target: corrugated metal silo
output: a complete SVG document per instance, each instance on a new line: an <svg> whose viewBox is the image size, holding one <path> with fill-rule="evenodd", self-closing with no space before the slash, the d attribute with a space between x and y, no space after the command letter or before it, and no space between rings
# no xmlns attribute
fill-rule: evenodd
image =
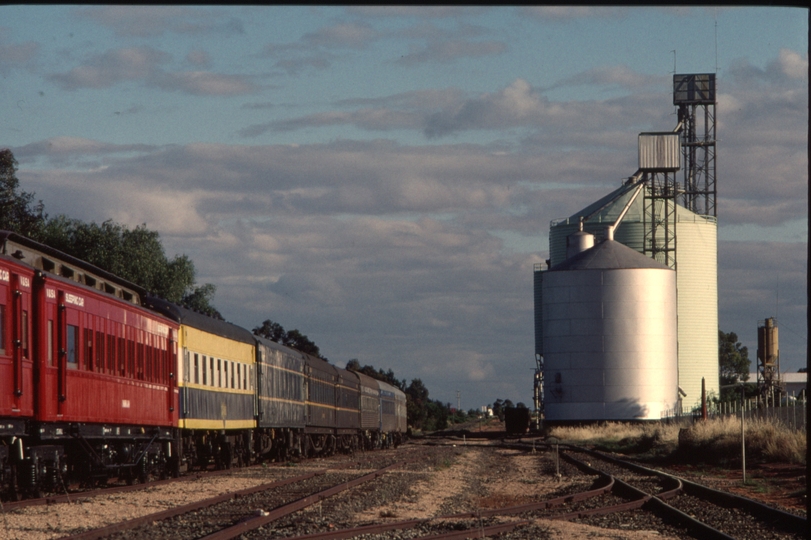
<svg viewBox="0 0 811 540"><path fill-rule="evenodd" d="M717 238L717 223L715 217L699 215L681 206L676 206L676 273L678 304L678 364L679 386L686 394L682 405L688 410L701 402L701 379L705 379L707 392L719 393L718 362ZM636 187L631 183L624 185L566 219L551 222L549 239L550 262L553 267L566 259L567 236L579 231L581 218L588 217L584 224L584 230L595 235L598 241L605 238L606 226L614 223L633 195ZM638 197L631 204L620 225L613 234L615 240L641 253L645 236L644 205L642 197Z"/></svg>
<svg viewBox="0 0 811 540"><path fill-rule="evenodd" d="M551 268L543 277L543 328L545 413L547 421L659 419L664 411L671 409L677 404L676 278L674 270L613 240L605 241Z"/></svg>

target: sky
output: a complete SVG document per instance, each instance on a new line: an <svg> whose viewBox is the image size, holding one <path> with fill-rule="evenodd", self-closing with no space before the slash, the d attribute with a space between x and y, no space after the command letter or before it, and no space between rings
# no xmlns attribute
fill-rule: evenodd
<svg viewBox="0 0 811 540"><path fill-rule="evenodd" d="M469 410L504 398L531 405L534 368L533 266L547 259L549 222L572 214L615 189L637 169L637 134L672 130L677 124L672 98L673 73L717 73L717 182L720 330L737 333L756 367L757 327L768 317L777 317L783 372L806 366L808 11L782 7L473 7L44 6L0 5L0 148L10 148L18 160L21 188L43 202L47 213L98 222L109 220L159 231L168 256L187 254L195 263L198 282L216 285L215 305L227 320L251 330L267 318L304 333L339 367L354 358L406 380L421 379L432 398Z"/></svg>

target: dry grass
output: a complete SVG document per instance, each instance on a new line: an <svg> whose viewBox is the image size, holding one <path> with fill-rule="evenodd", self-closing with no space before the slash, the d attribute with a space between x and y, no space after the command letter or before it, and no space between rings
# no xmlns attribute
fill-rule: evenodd
<svg viewBox="0 0 811 540"><path fill-rule="evenodd" d="M609 422L586 426L551 427L547 435L563 442L587 444L606 450L628 453L648 454L663 457L681 455L694 460L697 456L707 463L722 463L739 460L741 448L740 419L729 417L694 423L682 429L677 425L666 425L657 423L641 424ZM806 445L806 432L796 431L769 420L754 419L747 420L745 433L747 457L768 462L805 463Z"/></svg>
<svg viewBox="0 0 811 540"><path fill-rule="evenodd" d="M805 462L806 446L806 432L792 430L778 423L763 419L752 419L745 422L745 437L747 456L769 462L795 463L800 464ZM680 450L694 453L700 451L707 461L739 460L741 447L741 428L740 419L731 417L702 422L695 422L680 437Z"/></svg>
<svg viewBox="0 0 811 540"><path fill-rule="evenodd" d="M563 441L583 444L587 443L596 447L606 450L630 453L639 453L668 454L677 450L679 427L675 425L668 425L656 423L640 423L604 422L596 425L576 426L557 426L550 429L547 435Z"/></svg>

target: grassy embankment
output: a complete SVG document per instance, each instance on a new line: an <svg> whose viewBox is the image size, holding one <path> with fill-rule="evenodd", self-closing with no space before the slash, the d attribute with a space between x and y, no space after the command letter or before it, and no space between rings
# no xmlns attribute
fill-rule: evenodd
<svg viewBox="0 0 811 540"><path fill-rule="evenodd" d="M741 433L740 420L729 417L696 422L681 430L679 425L651 424L632 424L609 422L589 426L571 427L551 427L548 432L548 437L569 443L592 446L600 450L632 454L652 458L695 461L697 457L705 463L730 464L740 460L741 450ZM745 435L747 460L766 462L805 463L806 445L806 434L766 420L747 420Z"/></svg>

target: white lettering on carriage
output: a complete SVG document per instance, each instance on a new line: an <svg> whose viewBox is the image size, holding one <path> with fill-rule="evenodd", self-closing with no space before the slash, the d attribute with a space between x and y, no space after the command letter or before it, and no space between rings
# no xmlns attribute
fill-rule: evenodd
<svg viewBox="0 0 811 540"><path fill-rule="evenodd" d="M65 293L65 299L66 303L73 304L82 307L84 306L84 298L69 293Z"/></svg>
<svg viewBox="0 0 811 540"><path fill-rule="evenodd" d="M10 281L10 275L9 271L2 269L0 269L0 281L2 281L6 282Z"/></svg>
<svg viewBox="0 0 811 540"><path fill-rule="evenodd" d="M46 289L46 297L49 299L56 299L56 293L55 289L51 289L50 288Z"/></svg>
<svg viewBox="0 0 811 540"><path fill-rule="evenodd" d="M19 280L20 284L21 287L30 288L30 281L28 277L20 276Z"/></svg>

